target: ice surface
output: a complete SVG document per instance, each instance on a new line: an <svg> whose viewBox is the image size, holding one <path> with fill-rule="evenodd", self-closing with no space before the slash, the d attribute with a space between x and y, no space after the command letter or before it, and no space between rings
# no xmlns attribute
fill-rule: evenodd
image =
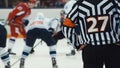
<svg viewBox="0 0 120 68"><path fill-rule="evenodd" d="M82 68L82 65L81 52L76 52L78 53L74 56L66 56L66 53L69 53L70 50L69 47L68 48L66 41L67 43L66 39L62 39L64 40L59 40L57 44L57 54L56 59L57 57L57 63L59 68ZM49 49L44 41L43 43L42 41L42 45L41 42L35 49L35 53L31 55L26 59L25 68L52 68L51 58L50 57L49 53ZM12 64L17 60L20 58L23 48L25 44L24 45L23 39L17 39L17 40L14 46L12 51L16 53L18 55L11 55L10 58L11 64ZM11 67L12 68L19 68L19 63L21 62L17 62L16 64ZM1 60L0 61L0 68L4 68L4 66ZM35 43L35 45L41 40L39 39L37 39Z"/></svg>

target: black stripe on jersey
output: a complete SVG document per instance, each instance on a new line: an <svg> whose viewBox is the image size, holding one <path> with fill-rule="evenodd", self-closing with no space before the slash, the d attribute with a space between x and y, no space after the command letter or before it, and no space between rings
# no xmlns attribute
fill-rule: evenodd
<svg viewBox="0 0 120 68"><path fill-rule="evenodd" d="M112 6L105 11L107 12L114 10L112 9L116 7L114 6Z"/></svg>
<svg viewBox="0 0 120 68"><path fill-rule="evenodd" d="M77 13L77 10L75 10L75 12L70 16L71 18L75 16L73 15ZM77 18L73 18L75 19L71 22L75 21L76 21ZM75 23L77 22L73 22Z"/></svg>
<svg viewBox="0 0 120 68"><path fill-rule="evenodd" d="M83 6L81 7L87 8L85 9L90 9L90 15L92 15L92 9L93 8L89 7L89 5L86 5L82 3L79 4ZM80 8L78 9L80 9L79 12L81 12L83 14L87 16L87 13Z"/></svg>
<svg viewBox="0 0 120 68"><path fill-rule="evenodd" d="M73 28L71 28L70 33L72 36L73 34ZM71 36L68 38L72 40L70 41L75 41L71 38L73 37Z"/></svg>
<svg viewBox="0 0 120 68"><path fill-rule="evenodd" d="M79 26L80 24L81 29L80 27L81 30L79 31L81 31L81 35L84 42L88 41L88 40L85 34L86 34L86 31L82 31L86 29L85 25L86 26L85 24L81 24L81 23L85 23L84 22L83 18L79 17L81 21L82 22L78 21L80 22Z"/></svg>
<svg viewBox="0 0 120 68"><path fill-rule="evenodd" d="M117 41L116 32L114 32L113 35L114 36L116 41Z"/></svg>
<svg viewBox="0 0 120 68"><path fill-rule="evenodd" d="M75 38L74 43L75 47L78 48L80 47L80 43L79 40L78 35L75 34ZM81 42L81 44L82 44L82 43Z"/></svg>
<svg viewBox="0 0 120 68"><path fill-rule="evenodd" d="M66 32L67 34L69 30L68 26L67 28L66 26ZM68 33L67 35L68 38Z"/></svg>
<svg viewBox="0 0 120 68"><path fill-rule="evenodd" d="M104 34L104 38L107 39L106 33L102 33ZM109 44L107 40L104 41L106 42L104 43Z"/></svg>
<svg viewBox="0 0 120 68"><path fill-rule="evenodd" d="M101 7L101 9L103 8L108 5L111 1L109 3L108 1L104 3ZM104 14L102 10L101 11L101 14Z"/></svg>
<svg viewBox="0 0 120 68"><path fill-rule="evenodd" d="M112 38L111 33L110 31L109 33L108 33L111 40L109 41L113 42L115 40L111 39Z"/></svg>
<svg viewBox="0 0 120 68"><path fill-rule="evenodd" d="M87 16L87 13L82 10L81 9L80 7L79 9L77 10L83 14L83 15ZM80 15L79 14L79 16L80 16Z"/></svg>

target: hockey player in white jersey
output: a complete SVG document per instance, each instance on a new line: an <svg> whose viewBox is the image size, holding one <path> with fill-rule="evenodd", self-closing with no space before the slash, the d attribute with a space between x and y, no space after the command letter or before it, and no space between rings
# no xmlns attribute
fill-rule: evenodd
<svg viewBox="0 0 120 68"><path fill-rule="evenodd" d="M10 63L9 57L9 53L7 52L5 48L6 48L7 35L7 31L5 27L4 28L5 23L2 21L5 21L1 19L0 24L0 57L3 62L5 65L5 67L3 68L11 68Z"/></svg>
<svg viewBox="0 0 120 68"><path fill-rule="evenodd" d="M32 19L26 28L27 33L26 42L26 46L24 48L24 50L23 50L21 59L20 64L20 68L24 68L25 61L26 57L30 54L31 48L32 48L34 44L36 39L42 39L45 43L46 41L46 43L49 48L49 53L51 57L53 68L59 68L57 67L56 58L56 44L55 46L56 43L54 39L53 39L51 35L54 33L54 28L56 28L57 24L56 26L57 22L57 19L56 18L48 19L50 18L45 18L44 14L39 12L38 14L37 12L37 16L33 19ZM54 27L53 24L52 23L54 23Z"/></svg>
<svg viewBox="0 0 120 68"><path fill-rule="evenodd" d="M65 13L64 10L61 10L60 13L60 19L58 19L58 22L54 24L53 22L53 27L54 25L58 27L54 28L56 27L53 28L55 32L54 33L52 36L55 40L57 45L58 40L65 39L65 37L63 33L62 32L61 27L63 23L65 17ZM70 42L67 38L67 45L68 45L70 49L70 53L67 53L66 56L74 56L76 54L75 49L72 45L71 43L70 45ZM34 53L34 47L33 47L30 52L31 54ZM41 40L40 42L42 43ZM55 19L57 19L56 17Z"/></svg>

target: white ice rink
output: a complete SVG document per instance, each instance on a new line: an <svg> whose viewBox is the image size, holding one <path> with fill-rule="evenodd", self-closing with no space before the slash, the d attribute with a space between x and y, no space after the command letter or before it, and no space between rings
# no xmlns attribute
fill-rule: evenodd
<svg viewBox="0 0 120 68"><path fill-rule="evenodd" d="M58 68L82 68L82 65L81 52L76 52L78 53L74 56L66 56L65 54L69 52L70 49L69 48L66 43L66 39L62 39L64 40L60 40L57 44L57 57L56 55L57 60ZM49 54L49 50L47 46L46 47L46 43L42 42L44 43L38 45L35 49L35 53L31 55L26 59L25 68L52 68L51 58L50 58ZM17 39L17 40L13 48L13 52L17 53L17 55L11 56L10 57L11 64L12 64L17 60L20 58L21 54L22 51L25 44L24 43L22 39ZM19 62L16 63L16 64L11 67L12 68L19 68ZM4 66L1 60L0 61L0 68L4 68ZM41 39L37 39L35 44L37 44L40 40Z"/></svg>

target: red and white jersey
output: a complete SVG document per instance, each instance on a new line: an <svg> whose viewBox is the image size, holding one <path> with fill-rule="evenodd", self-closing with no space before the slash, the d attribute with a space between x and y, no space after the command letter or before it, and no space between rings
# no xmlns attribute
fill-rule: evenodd
<svg viewBox="0 0 120 68"><path fill-rule="evenodd" d="M20 3L9 13L8 20L10 23L12 19L13 21L11 22L18 23L23 24L22 23L22 20L28 17L31 13L31 10L28 6L27 8L27 3ZM21 23L20 23L20 22L21 22Z"/></svg>

